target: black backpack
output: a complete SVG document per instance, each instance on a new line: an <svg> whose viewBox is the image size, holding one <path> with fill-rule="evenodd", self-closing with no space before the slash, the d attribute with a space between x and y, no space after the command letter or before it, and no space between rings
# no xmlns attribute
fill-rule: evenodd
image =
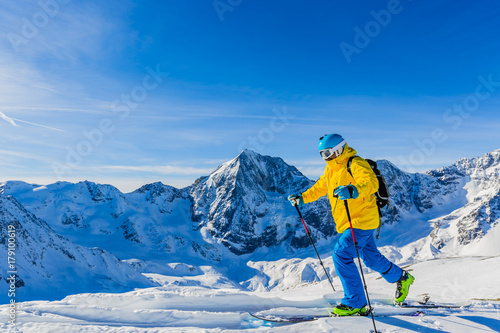
<svg viewBox="0 0 500 333"><path fill-rule="evenodd" d="M389 200L390 195L388 186L384 177L381 173L377 166L376 162L370 159L365 159L371 167L375 174L379 183L379 187L378 191L374 194L376 198L376 201L378 208L380 218L382 215L381 209L390 205ZM347 165L347 170L352 176L351 167L352 160L356 157L360 157L356 155L349 158ZM377 238L378 240L380 233L380 228L381 224L379 224Z"/></svg>

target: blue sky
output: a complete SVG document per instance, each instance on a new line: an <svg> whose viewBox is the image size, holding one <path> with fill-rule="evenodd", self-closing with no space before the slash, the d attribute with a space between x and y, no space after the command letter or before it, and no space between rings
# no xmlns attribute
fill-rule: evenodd
<svg viewBox="0 0 500 333"><path fill-rule="evenodd" d="M63 180L74 182L84 180L112 184L124 191L131 191L146 183L158 181L180 187L190 185L197 177L208 174L221 163L237 156L244 147L263 154L281 157L313 179L318 177L324 165L317 152L317 139L325 133L341 133L361 156L389 160L407 172L424 171L448 165L462 157L476 157L500 147L500 70L499 55L500 2L487 0L479 4L467 1L324 1L312 4L306 1L222 0L210 1L92 1L43 0L39 1L0 1L0 181L21 180L42 184Z"/></svg>

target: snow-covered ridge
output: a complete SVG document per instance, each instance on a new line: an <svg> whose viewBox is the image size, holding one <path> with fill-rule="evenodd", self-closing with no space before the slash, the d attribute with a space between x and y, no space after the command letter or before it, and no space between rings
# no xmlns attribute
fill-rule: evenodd
<svg viewBox="0 0 500 333"><path fill-rule="evenodd" d="M67 290L74 292L93 292L105 290L119 292L127 291L137 287L148 287L156 285L107 251L99 248L89 248L78 245L53 231L50 226L29 212L14 198L0 193L0 230L3 235L9 235L9 249L13 252L0 251L0 258L2 270L0 274L0 283L2 291L0 297L2 302L7 299L10 286L5 282L12 274L16 275L16 300L32 299L39 297L53 299L67 295ZM2 248L7 249L7 237L2 237L0 241Z"/></svg>

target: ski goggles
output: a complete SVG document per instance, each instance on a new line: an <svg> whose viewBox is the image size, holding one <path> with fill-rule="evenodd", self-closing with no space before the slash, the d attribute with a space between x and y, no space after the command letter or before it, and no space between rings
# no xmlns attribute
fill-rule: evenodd
<svg viewBox="0 0 500 333"><path fill-rule="evenodd" d="M343 148L342 147L340 148L335 150L332 148L328 148L320 151L320 153L321 157L325 160L338 157L342 152Z"/></svg>
<svg viewBox="0 0 500 333"><path fill-rule="evenodd" d="M336 158L341 154L342 154L344 146L346 142L345 140L344 140L336 146L332 148L322 149L324 150L319 151L320 154L323 159L326 160Z"/></svg>

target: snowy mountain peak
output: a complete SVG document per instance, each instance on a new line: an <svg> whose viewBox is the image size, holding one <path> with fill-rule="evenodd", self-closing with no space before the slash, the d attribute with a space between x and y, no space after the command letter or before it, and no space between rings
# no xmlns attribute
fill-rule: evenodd
<svg viewBox="0 0 500 333"><path fill-rule="evenodd" d="M252 168L254 166L258 166L259 162L265 157L250 149L245 149L233 159L227 162L223 163L214 173L218 171L217 170L222 169L227 173L230 170L236 170L238 171L240 167Z"/></svg>
<svg viewBox="0 0 500 333"><path fill-rule="evenodd" d="M165 190L166 185L159 181L157 182L156 182L144 185L135 191L136 192L142 193L151 192L151 191L156 192L160 191L160 192Z"/></svg>
<svg viewBox="0 0 500 333"><path fill-rule="evenodd" d="M172 186L166 185L161 182L154 182L156 183L147 184L143 186L142 186L133 192L131 193L135 193L148 194L153 197L157 197L162 195L163 194L171 192L176 189Z"/></svg>
<svg viewBox="0 0 500 333"><path fill-rule="evenodd" d="M247 149L242 150L240 154L235 158L237 158L241 156L255 157L259 157L262 156L262 155L258 153L251 149L245 148Z"/></svg>
<svg viewBox="0 0 500 333"><path fill-rule="evenodd" d="M312 185L311 181L304 176L294 167L287 164L280 158L261 155L251 150L245 150L234 159L221 165L209 177L201 178L193 185L190 195L193 199L193 220L213 237L220 241L236 254L244 254L252 252L258 248L278 245L295 233L296 216L290 217L288 211L293 211L286 199L287 194L305 189ZM331 235L332 223L328 216L321 217L311 215L311 222L321 229L322 235ZM299 247L303 246L303 242L294 238L290 242ZM286 222L295 224L292 229ZM317 206L313 204L310 208Z"/></svg>
<svg viewBox="0 0 500 333"><path fill-rule="evenodd" d="M166 185L161 182L156 182L145 185L135 191L131 193L132 195L136 194L140 194L145 195L147 201L153 201L160 197L164 197L168 201L173 201L177 197L182 197L182 191L178 189L168 185Z"/></svg>
<svg viewBox="0 0 500 333"><path fill-rule="evenodd" d="M293 182L295 177L304 178L306 177L296 168L285 163L281 158L262 155L250 149L244 149L238 156L231 160L222 164L213 172L207 177L202 177L196 181L194 185L198 185L202 183L209 187L219 188L231 185L236 187L246 185L253 187L256 185L264 189L273 191L281 187L288 186Z"/></svg>
<svg viewBox="0 0 500 333"><path fill-rule="evenodd" d="M433 175L452 174L456 174L461 176L494 172L500 168L500 149L485 154L476 158L462 158L458 160L450 166L444 167L434 170L427 172L427 174Z"/></svg>

